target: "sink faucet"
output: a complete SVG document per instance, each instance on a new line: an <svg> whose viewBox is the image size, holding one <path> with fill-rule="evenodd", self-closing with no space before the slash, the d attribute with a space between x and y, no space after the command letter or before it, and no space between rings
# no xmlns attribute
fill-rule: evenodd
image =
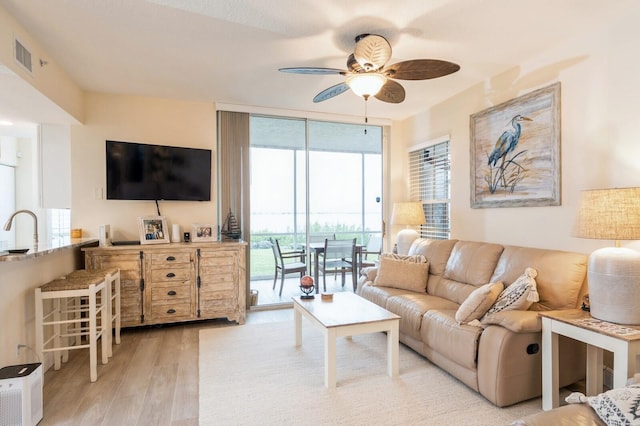
<svg viewBox="0 0 640 426"><path fill-rule="evenodd" d="M25 209L21 209L23 210L18 210L11 215L4 226L4 230L7 231L11 230L12 221L15 216L20 213L25 213L31 215L34 221L34 230L33 241L35 246L39 245L38 244L38 233L37 216L32 211Z"/></svg>

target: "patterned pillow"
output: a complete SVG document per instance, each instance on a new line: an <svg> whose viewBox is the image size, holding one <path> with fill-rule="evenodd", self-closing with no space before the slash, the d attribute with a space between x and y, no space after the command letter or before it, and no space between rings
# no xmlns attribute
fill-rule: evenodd
<svg viewBox="0 0 640 426"><path fill-rule="evenodd" d="M640 425L640 385L633 385L625 387L613 389L595 396L587 396L578 392L574 392L566 398L566 402L571 403L588 403L602 420L608 425L629 425L631 426Z"/></svg>
<svg viewBox="0 0 640 426"><path fill-rule="evenodd" d="M414 263L424 263L428 260L422 255L401 255L394 253L382 253L380 257L384 257L396 260L399 260Z"/></svg>
<svg viewBox="0 0 640 426"><path fill-rule="evenodd" d="M422 293L426 292L426 288L428 279L429 264L424 256L408 256L397 258L396 256L382 255L380 258L380 262L376 276L373 285L403 289Z"/></svg>
<svg viewBox="0 0 640 426"><path fill-rule="evenodd" d="M501 292L496 301L487 311L486 315L502 311L511 310L526 310L535 302L539 300L539 296L536 289L536 283L534 278L537 276L537 271L532 268L526 268L525 272L515 281Z"/></svg>
<svg viewBox="0 0 640 426"><path fill-rule="evenodd" d="M458 323L466 323L481 318L494 303L503 290L504 286L502 282L495 283L489 283L475 289L465 300L460 306L455 314L455 318Z"/></svg>

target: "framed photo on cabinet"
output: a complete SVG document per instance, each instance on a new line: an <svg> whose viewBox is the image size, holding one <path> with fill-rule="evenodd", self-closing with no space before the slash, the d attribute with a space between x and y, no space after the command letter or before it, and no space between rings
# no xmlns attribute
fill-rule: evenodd
<svg viewBox="0 0 640 426"><path fill-rule="evenodd" d="M143 217L139 217L139 236L141 244L155 244L168 243L170 242L166 219L164 216L145 216Z"/></svg>
<svg viewBox="0 0 640 426"><path fill-rule="evenodd" d="M192 224L192 232L191 236L193 242L212 242L217 241L217 239L213 232L214 226L210 224Z"/></svg>

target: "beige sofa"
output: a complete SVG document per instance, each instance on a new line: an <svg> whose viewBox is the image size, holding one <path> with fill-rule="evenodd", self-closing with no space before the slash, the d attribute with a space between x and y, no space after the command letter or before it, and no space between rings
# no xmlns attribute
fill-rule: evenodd
<svg viewBox="0 0 640 426"><path fill-rule="evenodd" d="M400 327L400 341L425 357L482 395L498 407L506 406L541 395L541 323L536 311L548 310L573 309L579 306L586 289L586 254L467 241L417 239L412 245L408 255L423 255L429 263L427 280L424 284L425 291L410 291L395 285L381 286L376 284L377 268L364 268L356 292L363 297L401 316ZM487 283L502 281L506 287L522 275L526 268L534 268L538 273L536 278L539 300L526 311L502 311L482 319L482 327L456 322L455 315L459 307L475 289ZM561 337L560 386L568 385L584 378L585 346ZM404 278L399 273L398 282Z"/></svg>

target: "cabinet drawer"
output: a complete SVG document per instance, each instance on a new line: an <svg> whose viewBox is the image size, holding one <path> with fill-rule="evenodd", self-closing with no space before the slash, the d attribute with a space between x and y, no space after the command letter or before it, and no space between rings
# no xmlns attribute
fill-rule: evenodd
<svg viewBox="0 0 640 426"><path fill-rule="evenodd" d="M169 267L172 265L182 265L189 264L191 260L191 256L190 253L186 253L180 252L181 253L171 252L162 252L158 253L150 253L152 266Z"/></svg>
<svg viewBox="0 0 640 426"><path fill-rule="evenodd" d="M164 283L154 284L151 290L151 297L153 305L160 304L169 304L179 302L190 301L192 298L193 290L191 285L188 283Z"/></svg>
<svg viewBox="0 0 640 426"><path fill-rule="evenodd" d="M219 251L213 252L201 251L200 263L202 267L224 267L222 266L236 267L237 263L237 255L235 252L223 251Z"/></svg>
<svg viewBox="0 0 640 426"><path fill-rule="evenodd" d="M192 304L188 302L186 303L176 303L168 305L152 305L152 321L155 323L166 321L171 322L172 320L183 319L189 319L192 315Z"/></svg>
<svg viewBox="0 0 640 426"><path fill-rule="evenodd" d="M186 281L190 280L190 275L191 269L183 267L177 267L175 268L171 268L153 269L151 272L151 279L152 283L161 282L175 282Z"/></svg>

